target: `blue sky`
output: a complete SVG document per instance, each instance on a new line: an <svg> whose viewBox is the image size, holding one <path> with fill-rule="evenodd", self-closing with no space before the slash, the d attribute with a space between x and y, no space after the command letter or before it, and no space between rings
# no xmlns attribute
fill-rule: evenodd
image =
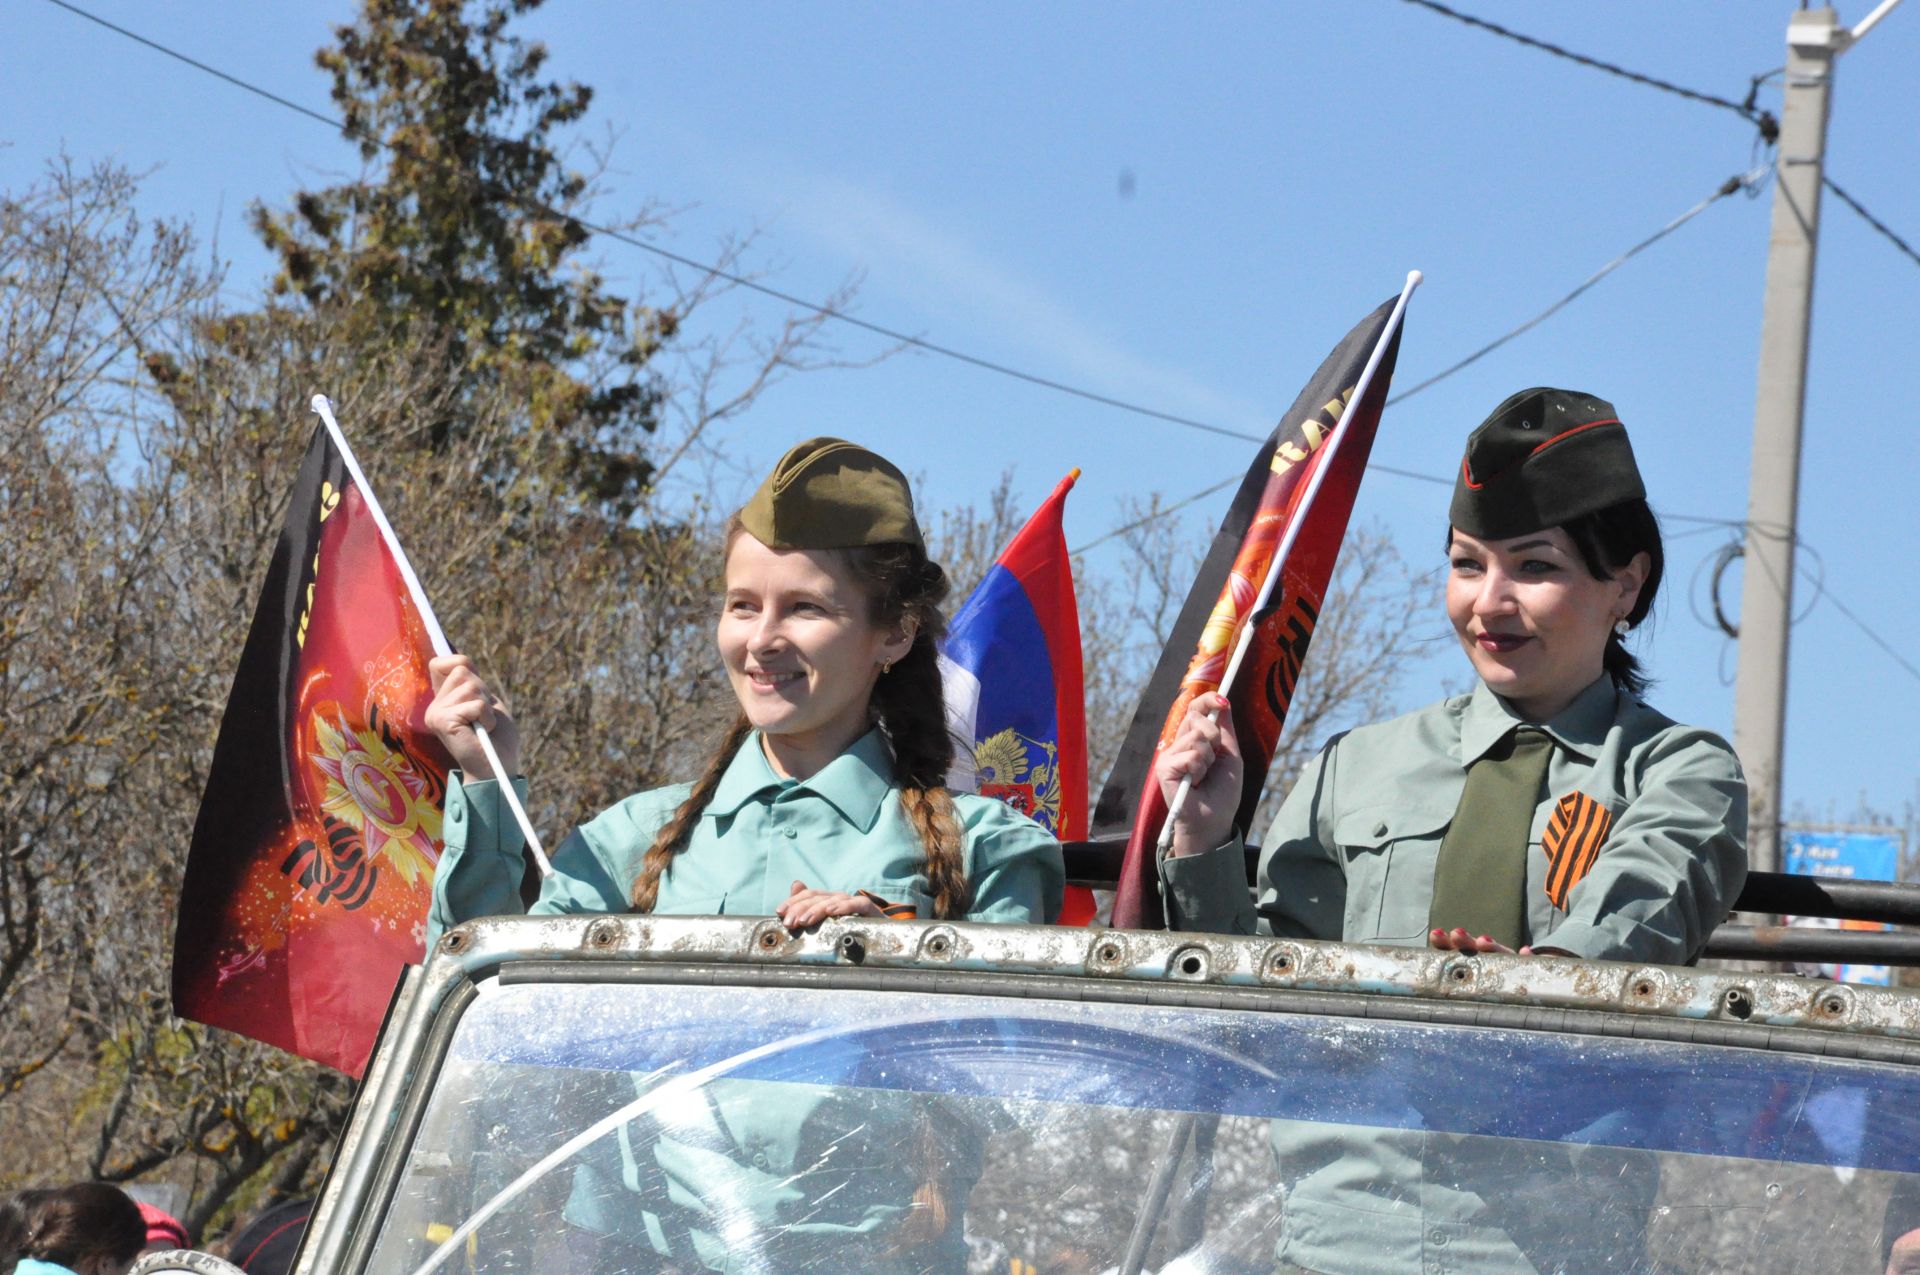
<svg viewBox="0 0 1920 1275"><path fill-rule="evenodd" d="M1262 434L1344 330L1419 267L1428 278L1410 310L1397 383L1408 387L1524 320L1756 161L1752 127L1737 115L1583 68L1394 0L1321 4L630 4L555 0L526 26L552 47L552 70L595 86L594 124L617 132L609 210L656 200L675 211L658 241L700 258L731 233L758 231L751 261L780 289L818 297L858 274L862 318L1165 411ZM1533 331L1387 413L1374 460L1446 479L1467 431L1514 388L1557 383L1609 397L1630 427L1656 508L1669 516L1669 579L1645 650L1668 714L1731 732L1733 648L1703 620L1705 568L1730 533L1691 519L1744 517L1771 187L1721 201ZM1916 793L1920 681L1847 620L1834 599L1918 665L1914 492L1920 413L1920 268L1831 197L1823 208L1801 489L1801 529L1832 598L1801 589L1790 682L1785 794L1821 815L1849 816L1858 802L1896 811ZM354 156L320 125L252 98L39 0L12 0L0 21L0 182L17 189L59 150L151 171L143 202L154 215L190 216L233 263L232 288L244 297L265 267L243 226L245 206L354 171ZM869 441L916 473L932 506L980 500L1003 469L1035 503L1070 466L1086 471L1067 512L1075 545L1109 531L1128 497L1183 498L1246 468L1251 446L1084 402L928 355L906 353L869 368L812 373L778 387L723 437L743 487L795 438L830 431ZM1578 51L1726 98L1783 62L1789 3L1551 5L1461 0L1458 7ZM1920 244L1920 8L1906 5L1839 61L1826 171L1910 241ZM94 12L319 110L332 109L312 55L351 4L91 0ZM1434 633L1447 485L1374 473L1355 512L1435 572ZM617 289L647 291L658 263L613 244L601 262ZM1404 690L1410 708L1466 674L1449 653ZM835 338L849 360L870 358L883 343L849 328ZM775 320L778 306L740 300L713 312ZM1200 537L1224 505L1224 492L1185 523ZM1847 0L1843 23L1865 16L1868 0ZM1778 110L1777 78L1758 103Z"/></svg>

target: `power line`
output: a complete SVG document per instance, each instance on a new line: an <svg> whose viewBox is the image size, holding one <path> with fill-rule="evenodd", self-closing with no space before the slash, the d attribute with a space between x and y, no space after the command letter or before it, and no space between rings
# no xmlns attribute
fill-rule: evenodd
<svg viewBox="0 0 1920 1275"><path fill-rule="evenodd" d="M1769 72L1752 77L1748 95L1744 103L1689 88L1588 56L1454 9L1433 0L1405 0L1410 3L1521 44L1627 80L1690 100L1732 111L1756 126L1769 145L1777 138L1778 122L1771 113L1755 108L1758 86L1776 72Z"/></svg>
<svg viewBox="0 0 1920 1275"><path fill-rule="evenodd" d="M1868 210L1856 199L1829 178L1823 175L1821 182L1870 225L1893 243L1901 252L1914 261L1916 265L1920 265L1920 253Z"/></svg>
<svg viewBox="0 0 1920 1275"><path fill-rule="evenodd" d="M1078 556L1138 528L1172 515L1180 510L1222 490L1236 481L1237 476L1231 476L1164 508L1160 508L1110 531L1092 541L1071 550L1069 556Z"/></svg>
<svg viewBox="0 0 1920 1275"><path fill-rule="evenodd" d="M54 5L156 51L224 81L231 85L343 132L348 131L342 122L168 47L63 0L48 0Z"/></svg>
<svg viewBox="0 0 1920 1275"><path fill-rule="evenodd" d="M1666 237L1719 201L1743 189L1754 190L1765 175L1765 168L1756 168L1746 173L1730 177L1710 195L1604 265L1567 294L1539 313L1447 368L1388 399L1388 405L1402 401L1445 379L1538 325L1569 304L1627 261Z"/></svg>
<svg viewBox="0 0 1920 1275"><path fill-rule="evenodd" d="M1920 669L1863 621L1821 582L1817 587L1818 595L1832 602L1837 610L1868 638L1918 681L1920 681Z"/></svg>
<svg viewBox="0 0 1920 1275"><path fill-rule="evenodd" d="M518 196L515 201L541 214L572 222L587 231L779 301L861 329L895 342L1087 401L1213 435L1254 443L1265 442L1265 436L1150 407L1013 367L857 317L845 311L794 295L638 238ZM380 141L350 129L343 121L300 104L80 8L66 0L48 0L56 6L231 85L333 129L350 139ZM1718 195L1701 203L1613 260L1550 308L1463 360L1388 401L1397 402L1444 379L1545 320L1633 256L1669 234L1746 179L1736 178L1723 185ZM1370 467L1423 480L1427 477L1378 465Z"/></svg>
<svg viewBox="0 0 1920 1275"><path fill-rule="evenodd" d="M1203 432L1244 441L1264 442L1264 435L1237 430L1114 397L981 357L858 317L840 309L812 301L709 264L523 196L507 196L526 209L573 224L590 233L645 251L658 257L790 305L853 326L898 343L1094 403ZM331 127L349 139L384 145L398 145L353 129L343 121L300 104L98 16L64 0L48 0L52 4L256 96Z"/></svg>
<svg viewBox="0 0 1920 1275"><path fill-rule="evenodd" d="M794 295L524 197L513 197L530 210L577 224L580 228L763 295L911 347L1115 409L1241 441L1265 442L1265 437L1141 405L1025 371L858 318L841 310ZM1773 115L1753 109L1753 96L1766 76L1755 76L1745 105L1686 88L1594 59L1451 9L1433 0L1406 0L1446 16L1569 60L1692 100L1729 109L1754 122L1768 144L1778 135ZM1396 403L1446 378L1550 317L1629 259L1661 240L1717 201L1759 180L1759 170L1728 179L1715 193L1610 262L1546 310L1452 366L1388 400ZM348 128L345 122L224 71L63 0L47 0L62 9L237 88L331 128L347 138L391 145ZM1816 586L1818 595L1828 598L1844 616L1918 681L1920 671L1821 583ZM1080 553L1213 494L1233 482L1231 477L1168 507L1120 528L1073 552ZM1822 178L1826 186L1919 265L1920 254L1833 181ZM1378 463L1367 468L1419 481L1445 484L1444 479ZM1668 513L1671 520L1742 525L1736 521Z"/></svg>

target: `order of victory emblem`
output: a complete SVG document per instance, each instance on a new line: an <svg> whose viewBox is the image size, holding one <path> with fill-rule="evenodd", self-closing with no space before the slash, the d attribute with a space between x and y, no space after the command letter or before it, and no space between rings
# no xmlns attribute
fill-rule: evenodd
<svg viewBox="0 0 1920 1275"><path fill-rule="evenodd" d="M440 819L434 787L402 751L389 746L376 730L353 726L342 717L336 726L316 712L313 723L319 748L310 760L325 777L325 793L322 803L325 813L356 829L362 835L369 858L388 861L408 884L431 872L439 857Z"/></svg>
<svg viewBox="0 0 1920 1275"><path fill-rule="evenodd" d="M1001 800L1051 830L1058 829L1062 798L1056 744L1034 740L1008 728L975 743L973 752L980 794Z"/></svg>

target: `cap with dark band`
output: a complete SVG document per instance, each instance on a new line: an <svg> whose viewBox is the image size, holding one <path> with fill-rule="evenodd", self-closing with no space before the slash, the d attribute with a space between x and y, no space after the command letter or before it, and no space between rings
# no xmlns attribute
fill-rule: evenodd
<svg viewBox="0 0 1920 1275"><path fill-rule="evenodd" d="M745 530L770 548L822 550L900 543L923 544L906 478L897 467L868 449L840 439L819 436L796 445L783 456L738 516Z"/></svg>
<svg viewBox="0 0 1920 1275"><path fill-rule="evenodd" d="M1521 391L1502 402L1470 436L1450 508L1451 526L1472 536L1504 540L1559 525L1604 508L1646 497L1625 429L1609 402L1581 392L1538 387Z"/></svg>

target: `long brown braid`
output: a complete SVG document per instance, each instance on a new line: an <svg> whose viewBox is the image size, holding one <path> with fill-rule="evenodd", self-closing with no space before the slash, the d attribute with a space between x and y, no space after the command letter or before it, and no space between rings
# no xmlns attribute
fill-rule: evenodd
<svg viewBox="0 0 1920 1275"><path fill-rule="evenodd" d="M869 621L885 629L911 624L916 636L907 654L880 676L871 695L870 712L887 736L893 756L893 781L925 852L925 871L936 917L947 919L963 916L970 902L960 820L945 783L954 756L936 650L947 625L939 606L950 591L945 573L918 545L892 544L835 551L866 591L870 601ZM632 884L630 899L635 911L651 912L657 900L660 879L681 850L751 728L743 713L733 722L690 793L655 837ZM728 523L724 544L728 550L742 532L737 515Z"/></svg>
<svg viewBox="0 0 1920 1275"><path fill-rule="evenodd" d="M729 727L687 798L677 807L673 816L661 829L645 855L631 887L630 901L635 912L652 912L657 900L660 881L675 855L684 849L694 827L751 728L750 721L740 712Z"/></svg>
<svg viewBox="0 0 1920 1275"><path fill-rule="evenodd" d="M946 721L943 683L938 664L938 644L946 629L940 605L950 589L944 572L919 546L900 544L845 551L848 560L874 600L874 622L884 628L911 622L915 635L912 647L875 684L870 710L887 735L894 758L894 777L904 811L915 828L925 852L925 870L936 916L947 920L965 915L970 899L963 849L963 835L955 805L945 785L953 760L953 740Z"/></svg>

